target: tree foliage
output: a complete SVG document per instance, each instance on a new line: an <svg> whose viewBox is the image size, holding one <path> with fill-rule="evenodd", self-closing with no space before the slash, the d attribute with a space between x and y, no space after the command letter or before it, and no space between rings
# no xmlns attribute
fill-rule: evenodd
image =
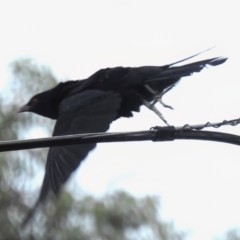
<svg viewBox="0 0 240 240"><path fill-rule="evenodd" d="M218 239L221 240L240 240L240 229L232 229L228 231L227 231L223 237Z"/></svg>

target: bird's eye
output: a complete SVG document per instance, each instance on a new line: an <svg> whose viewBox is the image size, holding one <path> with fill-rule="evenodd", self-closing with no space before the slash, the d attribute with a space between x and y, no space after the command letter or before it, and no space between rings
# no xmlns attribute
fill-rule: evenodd
<svg viewBox="0 0 240 240"><path fill-rule="evenodd" d="M36 105L38 101L38 99L34 98L33 100L32 98L31 105Z"/></svg>

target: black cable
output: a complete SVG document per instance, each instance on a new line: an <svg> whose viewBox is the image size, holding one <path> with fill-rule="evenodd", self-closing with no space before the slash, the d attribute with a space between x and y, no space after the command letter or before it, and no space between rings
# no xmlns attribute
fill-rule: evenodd
<svg viewBox="0 0 240 240"><path fill-rule="evenodd" d="M140 141L169 141L177 139L185 139L202 140L215 141L233 144L240 145L240 136L225 133L206 131L199 131L188 129L176 129L173 127L154 127L147 131L130 132L118 133L102 133L80 134L65 136L60 136L48 138L36 139L24 140L10 141L0 142L0 152L9 151L49 147L70 145L91 143L112 142Z"/></svg>
<svg viewBox="0 0 240 240"><path fill-rule="evenodd" d="M184 139L199 140L203 140L220 142L238 145L240 145L240 136L231 134L218 132L206 131L199 131L187 130L183 130L185 131L180 131L180 132L176 134L175 139Z"/></svg>

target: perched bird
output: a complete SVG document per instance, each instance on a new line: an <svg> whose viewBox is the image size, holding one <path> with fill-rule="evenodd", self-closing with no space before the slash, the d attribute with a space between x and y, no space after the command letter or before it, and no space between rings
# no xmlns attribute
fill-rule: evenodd
<svg viewBox="0 0 240 240"><path fill-rule="evenodd" d="M200 61L180 66L172 66L198 55L197 54L186 59L170 64L158 67L157 66L129 67L121 67L101 69L85 80L69 81L59 84L54 88L33 96L27 104L20 108L19 112L33 112L42 116L57 120L53 132L53 136L99 132L107 131L111 122L121 117L131 117L133 111L139 112L142 105L144 105L153 111L166 123L166 121L155 106L155 103L159 101L163 106L171 108L162 101L162 96L169 90L183 77L189 76L196 72L200 72L206 65L215 66L219 65L225 62L228 58L214 58ZM51 147L48 152L45 175L39 197L35 205L22 224L25 225L31 217L38 205L44 201L51 190L58 197L62 186L76 169L92 149L96 148L96 144L84 144L80 145L75 145L59 147Z"/></svg>

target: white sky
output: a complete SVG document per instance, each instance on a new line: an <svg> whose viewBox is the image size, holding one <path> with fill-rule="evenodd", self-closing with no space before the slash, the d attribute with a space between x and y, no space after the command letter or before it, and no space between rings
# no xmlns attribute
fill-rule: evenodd
<svg viewBox="0 0 240 240"><path fill-rule="evenodd" d="M169 123L178 126L188 123L192 124L221 121L240 117L238 102L240 86L238 72L240 47L239 24L240 20L237 1L133 1L129 0L109 1L41 1L2 1L0 5L0 74L1 84L7 81L8 73L7 67L9 62L20 56L31 56L43 63L50 65L56 75L62 79L83 79L102 67L153 65L163 65L189 56L213 46L217 47L191 61L223 55L230 58L224 65L206 69L200 73L182 80L180 84L164 97L164 101L174 107L174 111L158 106ZM211 239L224 233L227 229L240 226L240 195L239 191L240 179L240 170L239 147L221 143L194 141L177 141L165 143L157 143L147 142L102 144L91 154L71 180L78 183L83 191L101 195L106 192L124 188L136 196L154 194L162 197L162 210L165 217L172 219L178 228L191 231L189 239L194 240ZM149 110L142 108L141 114L137 114L131 119L120 119L112 124L110 131L123 131L144 130L163 123ZM218 130L240 135L240 126L235 127L223 127Z"/></svg>

